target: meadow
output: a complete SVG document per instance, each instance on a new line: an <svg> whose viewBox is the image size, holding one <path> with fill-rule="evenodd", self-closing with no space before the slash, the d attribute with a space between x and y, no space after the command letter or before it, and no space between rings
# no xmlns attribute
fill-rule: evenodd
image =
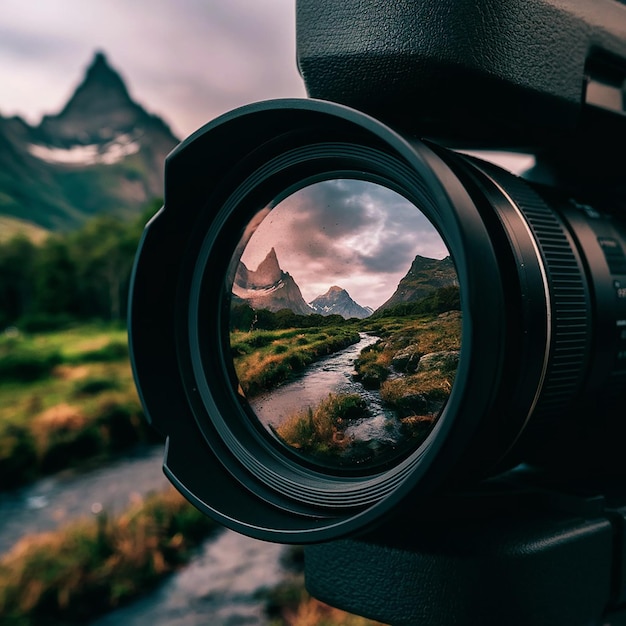
<svg viewBox="0 0 626 626"><path fill-rule="evenodd" d="M135 390L129 361L125 325L117 323L70 324L58 330L28 333L10 327L0 334L0 490L16 487L62 470L80 471L107 462L139 443L157 443L163 440L146 422ZM198 511L171 488L165 492L150 494L115 516L104 510L99 515L66 523L54 531L24 536L9 552L0 556L0 623L10 626L59 626L71 623L83 623L145 594L194 557L197 546L219 530L218 525ZM268 590L266 602L272 626L340 625L369 626L374 622L336 610L310 597L305 590L301 569L277 588ZM306 334L315 354L325 352L336 342L316 331ZM266 345L283 345L295 337L295 345L306 345L296 339L301 330L264 335ZM341 334L341 342L352 341L351 333ZM240 345L246 352L244 335Z"/></svg>
<svg viewBox="0 0 626 626"><path fill-rule="evenodd" d="M161 438L145 421L133 381L129 362L125 327L118 324L91 324L73 326L60 330L30 334L9 327L0 337L0 489L15 487L50 473L87 462L103 461L140 442L156 442Z"/></svg>
<svg viewBox="0 0 626 626"><path fill-rule="evenodd" d="M352 325L330 327L294 328L272 330L236 331L231 332L230 343L234 365L242 390L249 395L254 395L262 391L270 389L301 371L316 360L333 353L359 341L359 331Z"/></svg>
<svg viewBox="0 0 626 626"><path fill-rule="evenodd" d="M391 316L370 320L349 322L341 330L345 332L364 332L379 338L375 343L363 349L354 363L354 371L345 373L362 384L364 390L377 390L384 406L394 414L400 429L399 439L404 449L413 449L422 443L432 428L451 393L458 365L461 342L461 316L459 311L448 311L440 314L420 314L405 316ZM357 421L373 417L366 401L357 393L331 393L317 405L302 407L271 430L286 444L313 458L330 460L337 459L367 458L371 453L367 447L345 436L347 428ZM293 330L282 335L280 344L271 342L270 346L280 345L282 353L287 354L297 349L298 332ZM258 366L269 362L270 349L259 353ZM378 441L378 455L385 446ZM249 358L253 361L258 353L252 351ZM396 427L388 421L389 430ZM263 379L262 371L257 379Z"/></svg>

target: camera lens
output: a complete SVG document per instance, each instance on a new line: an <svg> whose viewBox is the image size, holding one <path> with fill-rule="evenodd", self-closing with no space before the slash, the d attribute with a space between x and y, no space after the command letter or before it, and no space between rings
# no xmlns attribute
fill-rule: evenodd
<svg viewBox="0 0 626 626"><path fill-rule="evenodd" d="M315 182L275 200L253 217L237 247L229 275L233 275L230 326L230 344L240 401L245 411L275 440L306 461L330 470L355 470L370 474L418 449L441 414L450 395L459 358L461 325L458 279L449 251L436 228L414 204L387 187L364 180L342 178Z"/></svg>
<svg viewBox="0 0 626 626"><path fill-rule="evenodd" d="M625 230L618 218L552 190L539 189L492 165L398 133L375 119L343 106L312 100L287 100L250 105L215 120L182 143L167 159L165 206L146 227L135 265L131 290L130 339L134 376L149 420L168 437L164 471L197 507L231 528L258 538L297 543L323 541L360 531L404 507L417 507L425 495L526 461L579 468L605 458L606 441L622 441L610 433L626 387L626 283ZM590 413L606 416L602 423L587 420Z"/></svg>

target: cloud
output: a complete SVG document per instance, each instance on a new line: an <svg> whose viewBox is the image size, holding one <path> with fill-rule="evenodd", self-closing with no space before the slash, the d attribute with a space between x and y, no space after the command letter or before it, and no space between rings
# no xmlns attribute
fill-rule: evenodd
<svg viewBox="0 0 626 626"><path fill-rule="evenodd" d="M3 0L0 27L0 79L3 85L0 110L4 114L20 114L35 124L44 113L55 113L61 108L81 78L95 51L101 49L127 82L131 95L149 110L162 116L182 138L218 115L249 102L279 97L304 97L305 90L296 68L294 3L281 0L210 2L203 0L134 0L130 2L123 0Z"/></svg>
<svg viewBox="0 0 626 626"><path fill-rule="evenodd" d="M358 180L343 179L316 183L280 200L251 237L242 259L252 269L256 268L271 248L275 248L281 267L293 276L308 301L323 293L331 286L336 284L346 289L359 304L377 307L394 292L400 279L405 275L417 254L433 258L442 258L449 255L444 243L434 227L417 207L397 193L380 185Z"/></svg>

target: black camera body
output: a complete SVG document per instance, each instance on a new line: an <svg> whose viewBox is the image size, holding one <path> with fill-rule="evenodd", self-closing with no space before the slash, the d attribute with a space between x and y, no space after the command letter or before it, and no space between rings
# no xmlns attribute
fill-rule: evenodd
<svg viewBox="0 0 626 626"><path fill-rule="evenodd" d="M525 178L584 197L606 198L618 213L626 213L626 160L623 149L626 138L626 6L615 1L457 2L369 3L365 12L361 3L299 0L297 16L298 62L309 96L339 102L366 112L410 134L453 147L532 152L538 157L534 170L526 171ZM593 485L566 478L556 482L519 469L454 496L432 501L428 511L409 512L392 524L359 539L307 547L307 582L313 593L332 604L394 624L625 624L626 612L619 610L625 599L624 556L622 550L625 519L623 477ZM622 380L615 394L621 395L619 413L626 413ZM596 406L590 419L600 419L605 408ZM615 447L605 453L614 458L624 455Z"/></svg>
<svg viewBox="0 0 626 626"><path fill-rule="evenodd" d="M165 473L196 507L234 530L265 540L305 544L307 584L313 593L332 604L394 624L623 624L625 611L626 455L626 180L626 5L612 0L483 2L425 0L417 2L298 0L297 7L298 64L311 99L260 102L226 114L197 131L167 156L164 208L148 223L136 258L130 297L130 341L133 370L148 420L167 437ZM517 175L493 163L503 151L529 155L534 165ZM330 303L345 284L360 303L342 314Z"/></svg>
<svg viewBox="0 0 626 626"><path fill-rule="evenodd" d="M349 0L338 5L330 1L299 0L297 4L297 46L298 64L310 96L341 103L367 113L391 125L423 137L472 146L547 147L593 138L607 142L624 125L614 118L603 127L597 109L623 116L626 48L626 30L623 3L613 0L488 0L477 2L469 0L394 2Z"/></svg>

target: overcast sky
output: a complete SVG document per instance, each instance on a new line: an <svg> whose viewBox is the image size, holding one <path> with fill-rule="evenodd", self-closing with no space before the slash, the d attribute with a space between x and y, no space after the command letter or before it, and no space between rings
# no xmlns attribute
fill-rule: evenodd
<svg viewBox="0 0 626 626"><path fill-rule="evenodd" d="M294 0L2 0L0 6L0 115L19 114L31 123L37 123L43 114L58 113L80 81L95 52L101 50L126 82L132 97L151 112L162 116L181 140L220 113L250 102L280 97L305 97L305 89L296 67L295 46Z"/></svg>
<svg viewBox="0 0 626 626"><path fill-rule="evenodd" d="M344 288L358 304L376 309L394 293L400 280L406 275L416 255L440 259L448 256L448 250L435 228L415 206L397 193L379 185L361 181L344 179L317 183L303 189L283 200L267 214L250 239L241 259L249 269L255 270L273 246L282 270L290 273L300 288L304 299L309 302L335 285Z"/></svg>

